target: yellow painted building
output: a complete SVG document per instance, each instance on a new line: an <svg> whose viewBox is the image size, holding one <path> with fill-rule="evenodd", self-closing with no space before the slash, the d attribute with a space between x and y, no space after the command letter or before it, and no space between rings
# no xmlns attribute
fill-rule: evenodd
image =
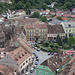
<svg viewBox="0 0 75 75"><path fill-rule="evenodd" d="M34 23L30 25L26 25L26 37L27 41L34 41L38 40L39 41L43 40L47 40L47 36L48 30L47 25L45 23L41 24L40 23L39 21L38 23Z"/></svg>

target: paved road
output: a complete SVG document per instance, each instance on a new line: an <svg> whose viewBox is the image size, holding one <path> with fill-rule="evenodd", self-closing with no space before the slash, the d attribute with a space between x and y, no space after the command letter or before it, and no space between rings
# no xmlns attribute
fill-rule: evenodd
<svg viewBox="0 0 75 75"><path fill-rule="evenodd" d="M53 55L48 55L48 53L41 51L34 50L33 52L35 52L39 59L39 63L37 67L44 61L52 56ZM35 75L35 70L32 74L31 72L31 75Z"/></svg>

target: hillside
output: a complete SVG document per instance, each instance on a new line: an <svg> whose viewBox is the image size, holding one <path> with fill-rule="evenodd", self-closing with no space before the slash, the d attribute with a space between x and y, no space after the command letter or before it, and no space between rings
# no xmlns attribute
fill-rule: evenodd
<svg viewBox="0 0 75 75"><path fill-rule="evenodd" d="M68 10L66 9L73 10L71 9L75 7L75 0L12 0L12 4L5 3L1 3L0 1L0 13L7 11L7 9L13 10L24 9L36 9L34 8L38 9L42 9L40 8L45 9L47 8L47 5L49 5L53 2L57 2L57 3L54 8L55 9L56 8L66 10Z"/></svg>

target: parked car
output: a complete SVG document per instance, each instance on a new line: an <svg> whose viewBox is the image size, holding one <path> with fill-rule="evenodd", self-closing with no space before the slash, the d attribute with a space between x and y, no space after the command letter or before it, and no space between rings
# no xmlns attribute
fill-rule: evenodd
<svg viewBox="0 0 75 75"><path fill-rule="evenodd" d="M35 55L35 52L32 53Z"/></svg>
<svg viewBox="0 0 75 75"><path fill-rule="evenodd" d="M37 58L38 58L37 54L36 57Z"/></svg>
<svg viewBox="0 0 75 75"><path fill-rule="evenodd" d="M49 51L48 55L52 54L50 53Z"/></svg>
<svg viewBox="0 0 75 75"><path fill-rule="evenodd" d="M35 47L33 48L37 50L37 47Z"/></svg>
<svg viewBox="0 0 75 75"><path fill-rule="evenodd" d="M38 65L38 61L37 62L36 60L35 65Z"/></svg>
<svg viewBox="0 0 75 75"><path fill-rule="evenodd" d="M33 67L35 70L36 66L36 65L34 65Z"/></svg>
<svg viewBox="0 0 75 75"><path fill-rule="evenodd" d="M36 56L38 55L34 54L36 58Z"/></svg>
<svg viewBox="0 0 75 75"><path fill-rule="evenodd" d="M34 68L31 68L30 72L31 74L34 70Z"/></svg>
<svg viewBox="0 0 75 75"><path fill-rule="evenodd" d="M36 61L39 61L39 58L36 58Z"/></svg>
<svg viewBox="0 0 75 75"><path fill-rule="evenodd" d="M28 73L27 71L25 75L30 75L29 71Z"/></svg>
<svg viewBox="0 0 75 75"><path fill-rule="evenodd" d="M40 49L37 49L37 51L40 51Z"/></svg>
<svg viewBox="0 0 75 75"><path fill-rule="evenodd" d="M52 52L51 55L54 55L54 52Z"/></svg>

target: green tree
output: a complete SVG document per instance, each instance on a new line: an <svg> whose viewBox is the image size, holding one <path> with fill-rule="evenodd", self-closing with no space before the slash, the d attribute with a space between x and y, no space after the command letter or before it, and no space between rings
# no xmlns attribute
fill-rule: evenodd
<svg viewBox="0 0 75 75"><path fill-rule="evenodd" d="M47 21L47 17L46 16L42 16L41 19L44 23L45 22Z"/></svg>
<svg viewBox="0 0 75 75"><path fill-rule="evenodd" d="M48 47L49 43L47 42L43 44L45 45L43 46Z"/></svg>
<svg viewBox="0 0 75 75"><path fill-rule="evenodd" d="M62 43L61 39L59 35L57 35L56 41L60 47L62 44Z"/></svg>
<svg viewBox="0 0 75 75"><path fill-rule="evenodd" d="M57 15L54 14L50 17L52 18Z"/></svg>
<svg viewBox="0 0 75 75"><path fill-rule="evenodd" d="M37 11L33 13L30 17L31 18L40 18L41 17L39 12Z"/></svg>
<svg viewBox="0 0 75 75"><path fill-rule="evenodd" d="M31 8L31 5L28 1L26 4L26 8L28 9Z"/></svg>
<svg viewBox="0 0 75 75"><path fill-rule="evenodd" d="M73 46L73 50L75 50L75 43Z"/></svg>
<svg viewBox="0 0 75 75"><path fill-rule="evenodd" d="M57 17L58 20L62 20L62 17L60 16Z"/></svg>
<svg viewBox="0 0 75 75"><path fill-rule="evenodd" d="M65 43L67 43L67 38L68 40L67 35L66 33L64 40Z"/></svg>
<svg viewBox="0 0 75 75"><path fill-rule="evenodd" d="M16 7L15 5L16 10L19 9L23 9L24 7L24 5L20 0L17 4L16 2Z"/></svg>
<svg viewBox="0 0 75 75"><path fill-rule="evenodd" d="M50 47L53 48L55 46L52 44L50 44Z"/></svg>
<svg viewBox="0 0 75 75"><path fill-rule="evenodd" d="M31 14L31 10L29 9L27 9L26 12L27 15Z"/></svg>
<svg viewBox="0 0 75 75"><path fill-rule="evenodd" d="M64 5L60 7L62 8L60 9L66 10L68 8L66 7L68 6Z"/></svg>
<svg viewBox="0 0 75 75"><path fill-rule="evenodd" d="M44 2L42 5L42 9L45 10L47 9L47 6Z"/></svg>
<svg viewBox="0 0 75 75"><path fill-rule="evenodd" d="M55 48L58 49L59 47L58 43L57 45L56 43Z"/></svg>
<svg viewBox="0 0 75 75"><path fill-rule="evenodd" d="M67 2L64 4L68 7L67 8L71 10L72 9L71 6L72 8L72 3L71 2Z"/></svg>
<svg viewBox="0 0 75 75"><path fill-rule="evenodd" d="M75 38L71 37L68 38L68 43L72 48L72 44L74 44L75 42Z"/></svg>
<svg viewBox="0 0 75 75"><path fill-rule="evenodd" d="M45 1L49 6L52 2L52 0L45 0Z"/></svg>

